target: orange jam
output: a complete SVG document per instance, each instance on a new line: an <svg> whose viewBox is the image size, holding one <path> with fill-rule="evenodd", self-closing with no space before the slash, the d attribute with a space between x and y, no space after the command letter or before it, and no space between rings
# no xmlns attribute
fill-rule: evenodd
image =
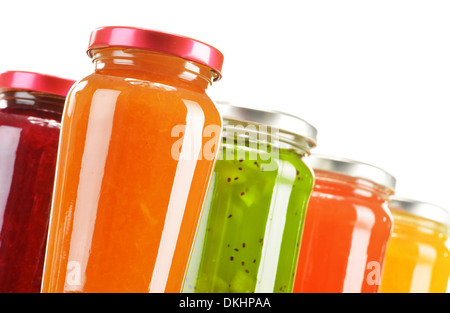
<svg viewBox="0 0 450 313"><path fill-rule="evenodd" d="M219 113L205 91L217 74L210 67L173 55L140 49L117 47L105 47L92 52L96 71L77 83L68 97L64 113L45 268L42 292L180 292L203 204L215 161L222 123Z"/></svg>

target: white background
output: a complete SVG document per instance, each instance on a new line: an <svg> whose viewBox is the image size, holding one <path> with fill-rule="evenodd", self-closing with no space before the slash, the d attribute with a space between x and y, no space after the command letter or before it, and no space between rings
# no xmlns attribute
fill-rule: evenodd
<svg viewBox="0 0 450 313"><path fill-rule="evenodd" d="M450 83L450 2L429 0L325 1L202 0L196 1L147 0L57 1L8 1L2 0L0 24L0 72L11 70L35 71L76 79L84 77L94 69L85 52L91 31L96 27L116 25L143 27L186 35L213 45L224 53L223 79L210 88L209 93L213 100L231 101L253 107L281 110L301 117L319 129L318 146L313 152L329 154L354 159L381 167L397 178L397 195L433 203L450 209L450 125L449 121Z"/></svg>

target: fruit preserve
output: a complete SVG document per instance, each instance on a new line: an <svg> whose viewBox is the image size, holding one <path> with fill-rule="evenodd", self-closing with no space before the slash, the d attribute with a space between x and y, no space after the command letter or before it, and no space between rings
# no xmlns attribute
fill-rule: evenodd
<svg viewBox="0 0 450 313"><path fill-rule="evenodd" d="M405 198L392 197L389 204L394 220L394 229L388 244L380 289L384 293L445 293L449 282L450 272L450 251L449 240L450 215L447 210L428 203Z"/></svg>
<svg viewBox="0 0 450 313"><path fill-rule="evenodd" d="M0 292L39 292L40 290L47 234L60 128L60 122L66 94L74 81L39 73L15 71L0 73Z"/></svg>
<svg viewBox="0 0 450 313"><path fill-rule="evenodd" d="M63 119L42 292L180 292L199 219L217 154L222 122L218 111L206 92L208 86L219 79L223 56L218 50L202 42L186 37L151 30L127 27L103 27L92 32L88 52L95 66L95 72L79 81L69 94Z"/></svg>
<svg viewBox="0 0 450 313"><path fill-rule="evenodd" d="M281 113L256 110L219 102L218 106L224 120L224 134L219 156L205 206L183 290L185 292L291 292L293 283L306 208L315 177L303 159L316 144L316 130L306 122L296 117Z"/></svg>
<svg viewBox="0 0 450 313"><path fill-rule="evenodd" d="M386 247L392 230L392 218L387 205L389 196L393 194L395 186L395 178L383 170L374 166L357 161L327 156L313 155L308 160L314 171L316 179L315 184L308 207L294 288L294 292L367 293L378 292Z"/></svg>

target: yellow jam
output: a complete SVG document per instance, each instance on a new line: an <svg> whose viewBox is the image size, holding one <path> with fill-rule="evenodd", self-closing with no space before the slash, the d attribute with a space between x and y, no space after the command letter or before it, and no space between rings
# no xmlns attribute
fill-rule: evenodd
<svg viewBox="0 0 450 313"><path fill-rule="evenodd" d="M394 227L392 235L389 241L383 271L380 289L381 293L442 293L446 292L450 273L450 262L449 251L448 228L444 225L406 212L402 212L398 210L391 210L394 217Z"/></svg>

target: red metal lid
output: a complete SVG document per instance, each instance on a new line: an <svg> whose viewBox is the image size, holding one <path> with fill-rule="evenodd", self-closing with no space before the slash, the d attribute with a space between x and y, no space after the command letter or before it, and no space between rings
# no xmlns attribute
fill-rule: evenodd
<svg viewBox="0 0 450 313"><path fill-rule="evenodd" d="M87 52L89 56L92 56L91 51L97 49L116 46L121 47L128 47L154 51L168 54L180 57L184 59L208 66L218 73L216 80L220 80L223 61L223 54L215 48L205 43L191 38L169 33L141 28L108 26L95 29L91 34L89 46Z"/></svg>
<svg viewBox="0 0 450 313"><path fill-rule="evenodd" d="M0 74L0 89L9 89L9 88L30 90L35 91L48 93L65 97L72 86L76 82L73 80L67 79L40 73L21 71L8 71Z"/></svg>

